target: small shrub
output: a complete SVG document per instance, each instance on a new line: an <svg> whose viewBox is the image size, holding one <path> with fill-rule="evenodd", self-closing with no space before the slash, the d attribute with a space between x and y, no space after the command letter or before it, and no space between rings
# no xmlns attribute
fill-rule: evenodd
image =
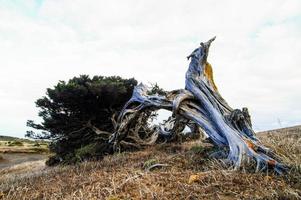
<svg viewBox="0 0 301 200"><path fill-rule="evenodd" d="M94 143L87 145L76 150L75 153L75 157L79 160L85 160L86 158L90 158L94 156L95 156L96 152L96 144Z"/></svg>
<svg viewBox="0 0 301 200"><path fill-rule="evenodd" d="M38 143L36 143L32 146L36 147L40 147L41 145Z"/></svg>
<svg viewBox="0 0 301 200"><path fill-rule="evenodd" d="M100 154L97 153L99 149L99 147L97 143L92 143L75 150L74 153L69 153L61 157L57 155L55 155L51 157L46 161L46 165L50 166L54 166L60 163L65 164L75 164L86 160L93 159L98 159L101 157Z"/></svg>
<svg viewBox="0 0 301 200"><path fill-rule="evenodd" d="M72 153L68 153L70 154L67 154L64 158L62 163L67 165L70 164L75 164L83 160L84 159L79 158L81 157L74 156L76 155Z"/></svg>
<svg viewBox="0 0 301 200"><path fill-rule="evenodd" d="M109 200L122 200L117 196L110 196L106 199Z"/></svg>
<svg viewBox="0 0 301 200"><path fill-rule="evenodd" d="M8 146L24 146L24 144L20 141L10 141L12 142L8 142Z"/></svg>
<svg viewBox="0 0 301 200"><path fill-rule="evenodd" d="M196 154L200 154L204 153L206 149L202 146L198 145L199 146L192 146L190 150L194 153Z"/></svg>
<svg viewBox="0 0 301 200"><path fill-rule="evenodd" d="M36 147L31 149L34 150L35 153L49 153L49 149L48 148L40 147Z"/></svg>
<svg viewBox="0 0 301 200"><path fill-rule="evenodd" d="M62 160L60 157L55 155L56 156L53 156L49 157L45 164L48 166L55 166L59 164Z"/></svg>
<svg viewBox="0 0 301 200"><path fill-rule="evenodd" d="M143 165L143 168L146 169L152 166L153 165L158 163L158 160L156 159L150 159L146 161L145 161Z"/></svg>

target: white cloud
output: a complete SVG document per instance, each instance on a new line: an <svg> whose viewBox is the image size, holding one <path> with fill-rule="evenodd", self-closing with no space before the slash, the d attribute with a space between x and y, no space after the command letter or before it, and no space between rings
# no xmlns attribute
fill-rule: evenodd
<svg viewBox="0 0 301 200"><path fill-rule="evenodd" d="M182 1L178 0L168 1L147 1L127 0L123 1L75 0L45 0L38 10L37 1L18 1L14 4L0 3L0 72L2 76L0 82L1 114L0 133L22 136L26 129L25 125L26 119L36 118L37 111L33 101L45 94L45 88L53 86L58 80L65 80L80 74L120 75L126 77L134 77L143 82L157 82L166 89L184 88L184 76L188 63L185 57L201 42L217 34L217 39L212 46L209 59L214 67L215 79L222 94L232 107L249 106L257 129L279 128L278 118L286 125L292 125L301 122L301 107L298 101L301 96L299 89L301 85L300 76L301 28L301 2L297 0L243 1Z"/></svg>

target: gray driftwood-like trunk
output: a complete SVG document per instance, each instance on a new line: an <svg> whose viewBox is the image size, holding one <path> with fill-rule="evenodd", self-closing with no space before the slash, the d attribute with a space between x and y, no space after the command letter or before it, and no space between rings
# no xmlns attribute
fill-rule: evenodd
<svg viewBox="0 0 301 200"><path fill-rule="evenodd" d="M126 103L117 120L115 126L116 131L111 137L109 142L113 145L116 151L123 145L129 145L135 147L147 146L153 144L159 140L170 141L182 133L186 125L191 129L191 133L198 134L203 131L215 145L224 150L218 155L226 155L226 159L230 165L237 169L245 164L252 163L257 163L256 171L272 168L278 173L285 171L286 167L276 160L277 156L267 148L263 146L256 137L252 128L251 120L247 108L239 109L232 109L221 96L214 82L211 65L206 61L211 43L216 39L212 38L193 51L187 58L190 62L186 75L185 89L176 90L168 92L164 95L149 95L149 89L146 85L140 84L135 88L131 99ZM172 115L165 123L158 126L154 126L150 125L149 120L154 112L160 109L164 109L172 111Z"/></svg>

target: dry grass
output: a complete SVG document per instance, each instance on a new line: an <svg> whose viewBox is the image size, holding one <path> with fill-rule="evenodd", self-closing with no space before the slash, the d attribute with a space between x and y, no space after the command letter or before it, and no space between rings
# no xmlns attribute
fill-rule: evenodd
<svg viewBox="0 0 301 200"><path fill-rule="evenodd" d="M301 159L301 131L292 133L282 130L281 134L261 133L260 137L264 143L271 147L281 154L285 162L293 166L289 175L279 176L267 173L254 173L226 170L220 162L208 158L208 154L212 149L211 145L195 142L180 144L160 145L137 152L127 152L105 157L101 162L86 162L76 166L55 167L41 170L37 173L30 173L25 177L0 179L0 199L36 199L108 199L112 200L125 199L244 199L301 199L301 175L300 171ZM154 164L160 164L155 168L148 170Z"/></svg>
<svg viewBox="0 0 301 200"><path fill-rule="evenodd" d="M22 177L29 176L29 177L33 174L35 174L46 168L45 164L46 160L39 160L37 161L32 161L26 162L19 164L13 165L15 166L4 168L5 169L0 169L0 175L1 173L0 179L0 183L9 182L13 182L17 179L19 179Z"/></svg>
<svg viewBox="0 0 301 200"><path fill-rule="evenodd" d="M44 146L40 147L24 146L11 146L13 147L5 146L0 146L0 153L49 153L49 151L48 147Z"/></svg>
<svg viewBox="0 0 301 200"><path fill-rule="evenodd" d="M32 141L24 140L21 139L19 140L14 139L16 140L11 139L11 140L0 141L0 153L49 153L48 144L44 142L45 143L42 143L38 146L35 145L38 144ZM2 136L2 137L6 137L4 136ZM1 139L1 136L0 137Z"/></svg>

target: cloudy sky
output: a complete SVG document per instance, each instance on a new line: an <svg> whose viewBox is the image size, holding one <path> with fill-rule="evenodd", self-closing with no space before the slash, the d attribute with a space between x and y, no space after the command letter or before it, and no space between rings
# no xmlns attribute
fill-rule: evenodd
<svg viewBox="0 0 301 200"><path fill-rule="evenodd" d="M22 137L27 129L26 119L38 119L34 101L45 94L45 89L54 85L60 80L66 80L80 74L99 75L119 75L127 78L133 77L146 83L156 82L162 87L168 90L184 87L184 75L188 65L186 57L202 41L216 35L217 39L212 46L208 61L213 65L215 80L221 93L233 108L249 107L256 131L301 124L301 0L276 0L226 1L214 0L208 1L192 0L188 1L168 0L155 0L149 1L133 0L111 1L91 0L0 0L0 134Z"/></svg>

